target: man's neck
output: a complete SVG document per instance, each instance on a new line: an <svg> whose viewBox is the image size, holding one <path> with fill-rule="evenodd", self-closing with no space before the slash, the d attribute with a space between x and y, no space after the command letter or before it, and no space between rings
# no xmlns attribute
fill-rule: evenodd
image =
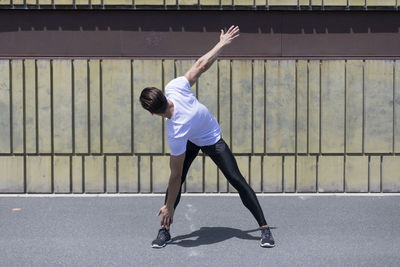
<svg viewBox="0 0 400 267"><path fill-rule="evenodd" d="M168 105L166 117L169 119L171 119L173 115L174 111L174 105L172 101L168 100Z"/></svg>

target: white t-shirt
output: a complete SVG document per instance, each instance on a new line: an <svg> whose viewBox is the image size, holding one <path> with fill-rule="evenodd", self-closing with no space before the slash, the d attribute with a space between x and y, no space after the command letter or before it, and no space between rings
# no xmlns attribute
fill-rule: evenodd
<svg viewBox="0 0 400 267"><path fill-rule="evenodd" d="M199 146L214 145L221 137L221 130L217 121L207 107L200 103L190 89L190 84L184 75L170 81L165 88L165 94L166 98L174 103L174 112L171 119L166 118L166 124L167 138L170 149L171 155L180 155L186 151L187 140L189 140L196 145Z"/></svg>

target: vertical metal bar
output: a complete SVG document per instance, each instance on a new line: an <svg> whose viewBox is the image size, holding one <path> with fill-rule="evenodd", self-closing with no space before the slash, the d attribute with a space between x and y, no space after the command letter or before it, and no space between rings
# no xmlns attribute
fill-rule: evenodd
<svg viewBox="0 0 400 267"><path fill-rule="evenodd" d="M310 117L309 111L310 107L309 98L309 66L310 60L307 60L307 142L307 146L306 151L308 156L309 154L309 148L310 144L309 139L310 139L309 135L310 135L309 129L310 125L309 126L310 122L309 115Z"/></svg>
<svg viewBox="0 0 400 267"><path fill-rule="evenodd" d="M137 188L138 188L137 192L139 193L141 192L140 183L141 175L140 177L141 170L140 165L141 167L141 157L139 154L137 162L138 169L137 167L137 178L138 176L137 183Z"/></svg>
<svg viewBox="0 0 400 267"><path fill-rule="evenodd" d="M51 193L55 193L54 190L54 113L54 105L53 101L54 93L54 88L53 59L51 59L50 62L50 91L51 109L50 107L51 115L51 123L50 121L51 129Z"/></svg>
<svg viewBox="0 0 400 267"><path fill-rule="evenodd" d="M347 150L347 112L347 59L345 59L344 62L344 153L346 156Z"/></svg>
<svg viewBox="0 0 400 267"><path fill-rule="evenodd" d="M132 8L135 9L136 9L135 0L132 0ZM164 0L164 4L165 2L165 0Z"/></svg>
<svg viewBox="0 0 400 267"><path fill-rule="evenodd" d="M72 155L69 155L69 174L70 188L69 190L72 195L73 192L73 179L72 170L73 172L72 163Z"/></svg>
<svg viewBox="0 0 400 267"><path fill-rule="evenodd" d="M10 130L9 135L10 133L10 154L13 155L13 102L12 91L13 93L12 87L13 89L12 78L12 60L10 59L8 59L9 71L9 104L10 102L9 109Z"/></svg>
<svg viewBox="0 0 400 267"><path fill-rule="evenodd" d="M106 159L107 158L106 155L103 155L103 193L106 193L107 191L107 178Z"/></svg>
<svg viewBox="0 0 400 267"><path fill-rule="evenodd" d="M395 90L396 80L395 76L396 70L396 62L397 61L393 60L393 97L393 124L392 122L393 127L392 138L393 136L392 145L392 154L394 157L395 153L395 135L396 117L396 112L395 114L396 108L395 110L396 104L396 95Z"/></svg>
<svg viewBox="0 0 400 267"><path fill-rule="evenodd" d="M130 68L131 88L131 155L135 154L134 153L134 111L133 106L135 101L133 100L134 98L134 81L133 79L134 75L133 71L134 73L133 63L134 63L133 59L130 60L130 64L131 70ZM162 142L163 146L162 149L164 149L164 133L163 135ZM163 125L164 124L164 120L162 120ZM162 130L163 132L164 130L164 126ZM163 150L162 152L164 152Z"/></svg>
<svg viewBox="0 0 400 267"><path fill-rule="evenodd" d="M324 0L322 0L322 6L321 8L324 12Z"/></svg>
<svg viewBox="0 0 400 267"><path fill-rule="evenodd" d="M346 10L350 10L349 1L350 0L347 0L346 9Z"/></svg>
<svg viewBox="0 0 400 267"><path fill-rule="evenodd" d="M72 153L74 156L76 152L75 149L76 144L75 135L75 102L75 82L74 67L75 61L73 58L71 61L71 95L72 99L71 103L72 117Z"/></svg>
<svg viewBox="0 0 400 267"><path fill-rule="evenodd" d="M100 87L99 90L100 88L100 154L103 154L103 77L102 79L103 73L103 69L102 64L103 66L103 60L101 59L99 63L100 71L99 76L100 76L99 80L100 79L99 83Z"/></svg>
<svg viewBox="0 0 400 267"><path fill-rule="evenodd" d="M119 193L119 155L116 155L116 192Z"/></svg>
<svg viewBox="0 0 400 267"><path fill-rule="evenodd" d="M366 59L362 60L362 155L366 154L365 153L365 60Z"/></svg>
<svg viewBox="0 0 400 267"><path fill-rule="evenodd" d="M89 64L90 60L86 60L87 70L87 116L88 124L87 122L88 132L87 136L88 140L88 154L91 154L91 124L90 101L90 91L91 93L90 86L90 68Z"/></svg>
<svg viewBox="0 0 400 267"><path fill-rule="evenodd" d="M85 190L86 190L85 187L85 155L82 155L81 160L82 160L81 164L82 168L81 172L82 171L81 177L82 175L82 193L86 193Z"/></svg>
<svg viewBox="0 0 400 267"><path fill-rule="evenodd" d="M38 120L38 74L37 59L35 59L35 128L36 150L36 154L40 153L39 152L39 139Z"/></svg>
<svg viewBox="0 0 400 267"><path fill-rule="evenodd" d="M23 59L22 62L22 83L23 95L22 99L23 103L22 105L23 109L23 150L24 156L26 153L26 82L25 59Z"/></svg>
<svg viewBox="0 0 400 267"><path fill-rule="evenodd" d="M252 175L251 168L251 161L252 157L254 154L254 60L251 60L251 156L249 156L248 165L249 172L248 175L249 177L248 184L251 185L251 173Z"/></svg>

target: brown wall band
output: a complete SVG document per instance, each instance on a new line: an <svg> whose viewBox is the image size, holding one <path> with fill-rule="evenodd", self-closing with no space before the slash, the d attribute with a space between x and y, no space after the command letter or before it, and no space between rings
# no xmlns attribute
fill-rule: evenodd
<svg viewBox="0 0 400 267"><path fill-rule="evenodd" d="M241 29L241 37L233 44L225 49L221 56L230 58L241 57L263 58L268 57L400 57L400 17L398 12L342 12L338 11L326 12L301 12L221 11L133 11L51 10L8 11L2 10L0 14L0 57L163 57L198 57L210 49L219 40L219 30L232 24L239 25Z"/></svg>

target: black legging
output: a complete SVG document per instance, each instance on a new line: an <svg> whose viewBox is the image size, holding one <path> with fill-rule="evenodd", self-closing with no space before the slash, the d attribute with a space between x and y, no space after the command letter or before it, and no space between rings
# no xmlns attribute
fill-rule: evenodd
<svg viewBox="0 0 400 267"><path fill-rule="evenodd" d="M252 188L249 186L239 170L235 159L231 151L223 139L221 138L216 144L208 146L198 146L189 141L187 141L186 151L181 179L181 186L185 180L190 166L197 155L200 149L206 154L209 155L223 173L229 182L238 192L243 203L250 211L258 222L259 226L262 226L267 224L257 198ZM175 209L180 200L181 192L181 187L180 188L179 192L174 205ZM167 188L164 205L166 203L168 195L168 190Z"/></svg>

